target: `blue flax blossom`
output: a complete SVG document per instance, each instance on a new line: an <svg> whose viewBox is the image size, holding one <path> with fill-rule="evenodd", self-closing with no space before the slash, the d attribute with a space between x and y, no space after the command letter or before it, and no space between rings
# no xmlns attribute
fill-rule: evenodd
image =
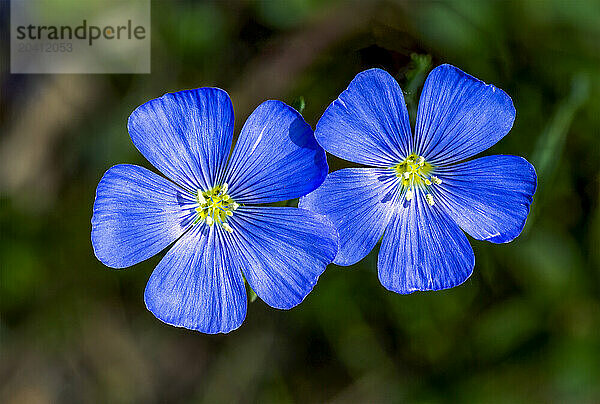
<svg viewBox="0 0 600 404"><path fill-rule="evenodd" d="M312 289L320 275L336 255L338 234L326 218L306 210L290 207L255 206L295 198L308 194L323 182L328 172L325 153L315 140L313 131L298 112L280 101L265 101L253 112L245 123L230 158L234 124L233 106L227 92L213 87L167 94L141 105L129 117L128 130L135 146L168 180L140 166L123 164L109 168L98 185L93 212L91 237L95 254L102 263L112 268L124 268L145 260L174 243L152 273L144 293L146 306L156 317L166 323L207 333L228 332L240 326L246 316L247 302L244 278L260 298L273 308L288 309L300 303Z"/></svg>
<svg viewBox="0 0 600 404"><path fill-rule="evenodd" d="M533 166L520 156L498 155L464 161L489 148L509 132L516 115L511 98L503 91L492 85L488 85L450 65L441 65L429 74L420 98L414 137L412 133L402 91L396 81L382 69L371 69L357 75L346 90L329 106L317 124L315 136L324 149L334 155L373 168L348 168L331 173L320 188L300 200L299 206L327 216L335 225L339 234L339 251L333 263L350 266L365 257L383 235L378 261L378 278L385 288L398 293L450 288L462 283L471 275L475 261L473 251L463 231L476 239L499 243L509 242L520 234L524 226L536 187L536 175Z"/></svg>

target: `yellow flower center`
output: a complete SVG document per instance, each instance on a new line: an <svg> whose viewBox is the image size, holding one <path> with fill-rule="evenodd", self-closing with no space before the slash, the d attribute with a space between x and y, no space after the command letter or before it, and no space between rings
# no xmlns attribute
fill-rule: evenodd
<svg viewBox="0 0 600 404"><path fill-rule="evenodd" d="M413 199L415 187L425 188L428 192L432 186L441 184L442 180L431 174L434 168L430 163L426 162L423 157L412 153L403 161L392 167L395 171L397 176L401 179L402 189L405 199L409 201ZM432 193L426 193L425 198L430 207L435 204Z"/></svg>
<svg viewBox="0 0 600 404"><path fill-rule="evenodd" d="M227 193L229 184L225 183L223 185L215 187L207 191L198 190L196 197L198 204L196 208L197 216L195 223L204 222L209 226L213 226L215 223L219 225L226 231L231 233L233 230L227 222L228 217L233 216L233 212L241 206L230 198Z"/></svg>

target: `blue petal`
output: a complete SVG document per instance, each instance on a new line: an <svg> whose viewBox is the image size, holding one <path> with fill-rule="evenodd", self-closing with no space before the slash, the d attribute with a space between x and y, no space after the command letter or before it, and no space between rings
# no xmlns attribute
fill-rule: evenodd
<svg viewBox="0 0 600 404"><path fill-rule="evenodd" d="M429 206L426 202L422 191L417 191L412 201L399 208L397 213L385 232L378 260L378 270L380 282L386 289L403 294L428 290L439 290L453 287L462 283L471 275L474 265L474 256L473 251L464 233L437 205Z"/></svg>
<svg viewBox="0 0 600 404"><path fill-rule="evenodd" d="M450 65L441 65L433 70L428 76L421 95L416 122L416 154L422 156L429 162L435 165L461 161L489 148L496 143L510 131L515 117L515 110L511 98L502 90L492 85L488 85Z"/></svg>
<svg viewBox="0 0 600 404"><path fill-rule="evenodd" d="M434 199L440 203L455 222L472 237L497 243L509 242L520 234L525 224L536 188L537 180L534 167L522 157L506 155L495 155L481 158L440 169L438 177L444 182L438 187L434 187Z"/></svg>
<svg viewBox="0 0 600 404"><path fill-rule="evenodd" d="M231 100L225 91L215 88L201 88L166 94L159 98L147 102L136 109L129 118L128 129L133 142L140 152L159 170L174 181L192 191L210 189L219 182L230 151L233 133L234 115Z"/></svg>
<svg viewBox="0 0 600 404"><path fill-rule="evenodd" d="M300 199L299 207L324 215L333 223L339 233L339 251L333 263L340 265L351 265L359 261L367 255L373 248L382 235L394 211L397 199L398 183L395 174L390 170L371 168L348 168L331 173L320 188Z"/></svg>
<svg viewBox="0 0 600 404"><path fill-rule="evenodd" d="M337 249L337 235L334 228L327 219L312 212L295 208L273 207L240 207L229 220L234 232L228 236L232 239L229 243L236 252L237 267L242 269L249 284L259 297L269 305L281 309L289 309L300 303L314 287L318 278L335 256Z"/></svg>
<svg viewBox="0 0 600 404"><path fill-rule="evenodd" d="M250 116L244 125L232 155L226 177L229 187L231 197L239 203L266 203L286 200L303 196L318 187L326 177L328 169L325 153L316 141L312 130L297 111L282 102L270 100L262 103Z"/></svg>
<svg viewBox="0 0 600 404"><path fill-rule="evenodd" d="M145 290L145 302L148 309L159 319L168 324L212 334L229 332L239 327L245 319L247 302L242 273L233 263L225 243L223 231L215 226L211 227L202 224L196 226L182 237L164 257L151 275Z"/></svg>
<svg viewBox="0 0 600 404"><path fill-rule="evenodd" d="M93 210L91 240L96 257L107 266L115 268L124 268L140 262L158 253L182 235L192 222L194 217L193 202L190 195L169 181L140 166L122 164L113 167L105 173L98 186Z"/></svg>
<svg viewBox="0 0 600 404"><path fill-rule="evenodd" d="M401 161L410 152L411 132L409 119L402 91L393 77L381 69L371 69L360 73L354 78L348 87L327 109L318 122L315 133L318 142L330 153L343 159L362 164L383 167L388 167Z"/></svg>

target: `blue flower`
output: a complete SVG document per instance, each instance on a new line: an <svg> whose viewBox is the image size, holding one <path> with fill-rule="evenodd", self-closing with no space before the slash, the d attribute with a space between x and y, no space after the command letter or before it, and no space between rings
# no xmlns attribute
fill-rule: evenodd
<svg viewBox="0 0 600 404"><path fill-rule="evenodd" d="M510 131L515 117L515 110L509 95L492 85L488 85L450 65L442 65L433 70L427 78L419 103L415 133L413 137L401 88L389 74L379 69L367 70L357 75L346 90L329 106L318 123L315 133L318 142L331 154L350 161L373 167L343 169L330 174L320 188L300 200L299 206L327 216L335 225L339 234L339 251L333 263L350 266L365 257L383 235L378 261L379 280L386 289L403 294L423 290L438 290L458 286L471 275L474 265L474 253L462 229L473 238L498 243L509 242L520 234L524 226L537 182L534 167L520 156L498 155L463 161L492 146Z"/></svg>
<svg viewBox="0 0 600 404"><path fill-rule="evenodd" d="M288 309L300 303L312 289L320 275L335 256L337 249L337 234L326 218L306 210L289 207L254 206L300 197L315 189L324 181L328 171L325 152L317 143L310 127L294 109L279 101L265 101L253 112L245 123L229 161L234 125L233 105L226 92L215 87L170 93L141 105L129 116L128 129L134 145L168 180L140 166L121 164L108 169L98 185L93 213L91 238L95 254L102 263L112 268L124 268L145 260L174 243L151 275L145 291L145 305L156 317L166 323L207 333L228 332L239 327L245 318L247 305L244 278L259 297L274 308Z"/></svg>

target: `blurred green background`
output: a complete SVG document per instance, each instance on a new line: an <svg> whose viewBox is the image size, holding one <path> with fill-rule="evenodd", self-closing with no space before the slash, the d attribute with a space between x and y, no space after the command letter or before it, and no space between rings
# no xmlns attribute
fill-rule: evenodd
<svg viewBox="0 0 600 404"><path fill-rule="evenodd" d="M252 2L229 0L220 2L152 1L152 75L9 75L7 70L8 40L3 32L0 113L1 242L0 247L0 403L156 402L319 403L323 402L600 403L600 129L600 1L440 2L373 1L361 2L302 0ZM214 85L228 90L235 106L237 131L251 111L266 98L292 102L301 96L306 100L305 119L314 127L321 113L359 71L372 67L383 67L401 82L412 116L426 72L442 63L450 63L505 90L513 99L518 114L512 132L488 152L523 155L537 167L539 186L525 232L511 244L497 245L471 240L476 254L475 274L464 284L451 290L402 296L386 291L376 279L376 251L352 268L330 266L303 304L288 312L273 310L260 301L250 304L244 326L228 335L210 336L164 325L144 308L143 286L162 254L127 270L111 270L95 260L90 241L90 221L96 185L107 168L122 161L149 166L130 141L126 128L127 117L137 105L170 91ZM0 25L8 27L8 4L3 2ZM346 164L330 157L332 171Z"/></svg>

